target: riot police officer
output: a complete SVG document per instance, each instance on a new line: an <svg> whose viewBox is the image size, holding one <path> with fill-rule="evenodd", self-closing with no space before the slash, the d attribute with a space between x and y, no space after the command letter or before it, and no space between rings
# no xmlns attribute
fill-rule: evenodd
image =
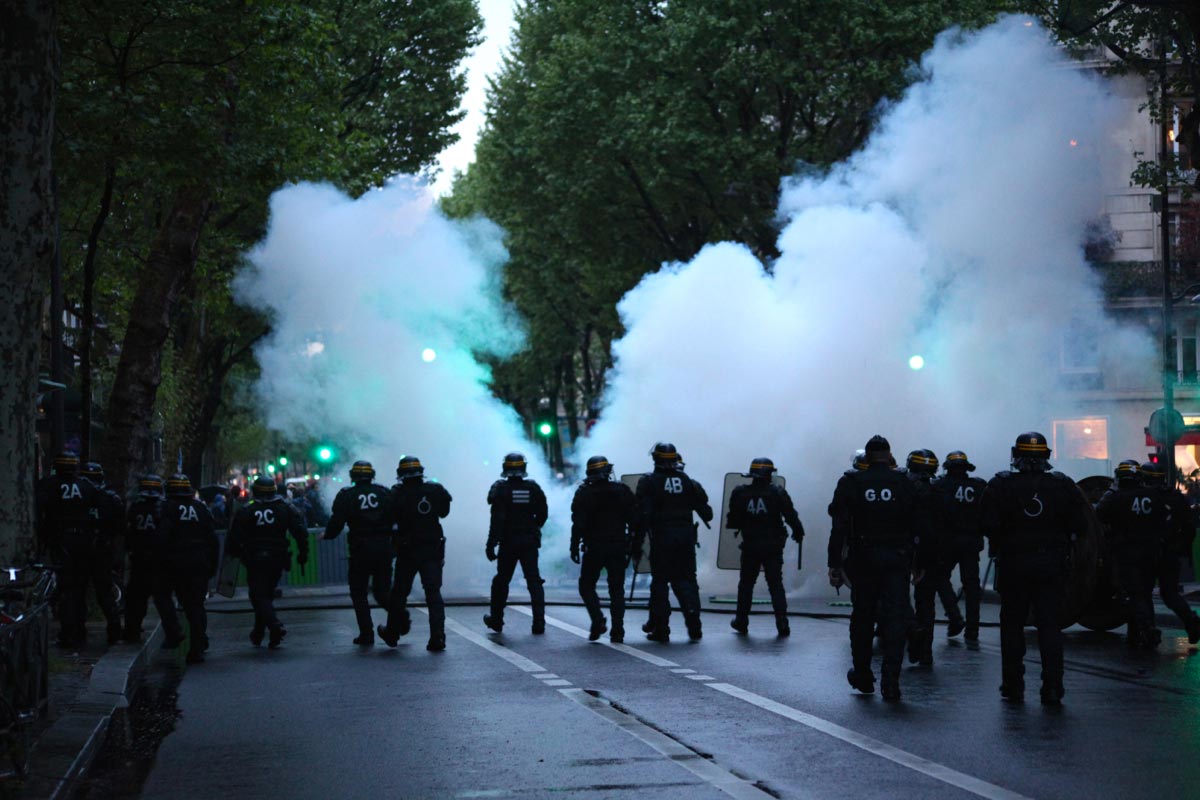
<svg viewBox="0 0 1200 800"><path fill-rule="evenodd" d="M947 634L950 638L965 629L965 640L977 642L979 633L981 588L979 573L979 554L983 548L983 535L980 519L980 501L987 484L983 479L968 475L976 469L964 452L955 450L946 455L943 477L933 484L935 496L940 500L938 517L942 525L939 559L941 572L947 583L954 567L958 566L963 588L966 619L951 615Z"/></svg>
<svg viewBox="0 0 1200 800"><path fill-rule="evenodd" d="M255 647L259 646L269 631L268 646L273 649L278 647L288 632L278 619L273 605L274 593L283 571L288 567L290 553L287 540L289 534L296 542L297 562L303 569L308 559L308 536L301 513L278 494L274 479L262 475L252 484L253 500L237 510L231 523L225 551L241 560L246 569L249 598L254 611L254 623L248 638Z"/></svg>
<svg viewBox="0 0 1200 800"><path fill-rule="evenodd" d="M548 516L546 497L538 484L526 476L526 460L522 454L513 452L505 456L500 480L496 481L489 490L487 500L491 510L486 552L488 560L497 562L497 572L491 584L490 613L484 616L485 626L499 633L504 625L504 609L507 602L510 581L519 562L529 591L533 616L532 633L538 635L545 632L544 589L538 566L541 530Z"/></svg>
<svg viewBox="0 0 1200 800"><path fill-rule="evenodd" d="M109 644L114 644L122 638L122 625L114 591L114 578L118 569L125 523L125 504L120 495L107 486L103 468L98 462L90 461L81 466L80 474L91 482L98 490L97 503L91 510L95 531L93 557L90 567L89 577L97 597L112 597L111 607L104 601L98 601L107 618L107 635Z"/></svg>
<svg viewBox="0 0 1200 800"><path fill-rule="evenodd" d="M143 623L150 598L154 596L156 582L155 569L155 560L162 520L162 506L164 498L164 482L158 475L147 474L138 481L138 493L126 513L125 550L129 557L128 571L125 589L125 619L124 640L135 644L140 641Z"/></svg>
<svg viewBox="0 0 1200 800"><path fill-rule="evenodd" d="M399 636L406 635L411 627L411 619L407 609L407 599L416 576L420 575L429 614L430 632L427 650L437 652L445 649L445 609L441 593L442 573L445 557L445 539L440 521L449 514L452 497L439 482L425 480L423 466L417 457L406 455L400 459L397 470L398 482L392 488L392 510L396 528L396 565L386 626L378 626L378 634L389 647L396 647Z"/></svg>
<svg viewBox="0 0 1200 800"><path fill-rule="evenodd" d="M170 598L173 593L181 606L189 627L189 650L186 657L187 663L201 663L208 645L205 600L209 583L218 570L219 546L212 517L206 505L196 497L188 475L175 474L168 477L163 512L159 556L160 595L156 602L163 624L166 649L178 646L184 638Z"/></svg>
<svg viewBox="0 0 1200 800"><path fill-rule="evenodd" d="M1109 527L1109 545L1117 583L1126 595L1127 607L1127 644L1134 649L1155 649L1161 640L1161 631L1156 627L1152 594L1161 552L1162 539L1167 523L1166 499L1143 483L1137 461L1125 460L1116 467L1114 483L1095 505L1098 518Z"/></svg>
<svg viewBox="0 0 1200 800"><path fill-rule="evenodd" d="M1043 435L1033 431L1018 436L1011 450L1013 470L999 472L986 486L981 503L981 522L996 560L1001 606L1002 697L1020 703L1024 694L1025 625L1032 607L1042 662L1042 703L1059 706L1064 695L1063 676L1063 638L1059 623L1059 610L1064 596L1072 540L1087 526L1085 498L1068 476L1052 471L1048 460L1051 452Z"/></svg>
<svg viewBox="0 0 1200 800"><path fill-rule="evenodd" d="M881 694L887 702L901 699L899 680L906 631L912 616L908 591L909 573L914 570L919 583L926 556L920 548L922 532L917 493L913 481L892 468L890 444L883 436L875 435L866 443L867 470L844 473L837 486L831 506L834 518L828 553L829 578L832 586L839 587L850 577L853 605L850 628L853 667L847 672L847 680L854 689L867 694L874 692L875 677L871 667L873 634L877 616L883 641Z"/></svg>
<svg viewBox="0 0 1200 800"><path fill-rule="evenodd" d="M951 565L947 564L948 558L946 535L938 498L933 490L933 481L939 463L935 453L928 449L910 451L904 472L914 483L918 498L918 510L923 518L922 525L925 532L924 550L930 555L924 580L914 587L915 623L909 630L909 661L926 666L932 666L932 643L935 624L934 598L939 596L949 621L949 629L955 636L965 627L957 606L957 599L950 582Z"/></svg>
<svg viewBox="0 0 1200 800"><path fill-rule="evenodd" d="M1173 611L1185 626L1189 643L1194 644L1200 642L1200 619L1182 596L1179 587L1181 567L1180 559L1190 556L1196 527L1192 509L1183 493L1165 483L1165 468L1159 463L1147 462L1141 465L1141 473L1144 483L1161 502L1167 512L1166 529L1162 539L1162 549L1156 572L1160 595L1164 604Z"/></svg>
<svg viewBox="0 0 1200 800"><path fill-rule="evenodd" d="M59 565L61 583L59 613L61 627L58 644L64 647L80 646L86 641L86 595L89 582L95 586L98 602L108 622L108 639L111 644L121 637L120 621L112 591L111 573L112 555L106 539L112 531L100 529L99 518L100 509L107 508L108 500L93 483L79 473L79 460L75 454L67 452L53 459L54 474L39 483L37 494L38 522L40 546L49 551L51 560ZM98 569L102 571L104 580L92 580Z"/></svg>
<svg viewBox="0 0 1200 800"><path fill-rule="evenodd" d="M708 525L714 516L703 486L685 474L681 457L674 444L659 442L651 449L654 470L640 479L636 491L639 519L639 536L649 534L651 542L651 587L647 639L660 642L669 642L669 619L671 610L667 588L673 590L682 611L690 640L696 641L702 637L699 593L696 576L697 525L692 521L695 513ZM634 554L641 551L639 540L634 547Z"/></svg>
<svg viewBox="0 0 1200 800"><path fill-rule="evenodd" d="M350 472L352 485L339 491L334 500L330 519L323 534L322 539L335 539L348 524L349 567L348 586L360 634L353 640L356 645L369 646L374 644L375 633L368 596L368 583L378 606L387 608L390 596L394 547L392 539L393 517L390 505L391 496L388 489L374 482L375 472L370 462L360 460L353 463Z"/></svg>
<svg viewBox="0 0 1200 800"><path fill-rule="evenodd" d="M591 619L589 639L594 642L609 628L602 613L596 588L602 569L607 573L612 623L610 640L616 644L624 641L624 575L630 557L631 539L637 525L634 493L623 483L612 479L613 467L604 455L588 458L585 479L577 489L572 502L572 527L569 556L576 564L582 562L578 584L579 592Z"/></svg>
<svg viewBox="0 0 1200 800"><path fill-rule="evenodd" d="M791 538L802 546L804 531L789 494L784 488L772 483L772 474L776 471L772 459L762 457L753 459L749 472L753 482L735 488L730 496L726 525L740 534L741 559L736 614L730 625L739 634L747 634L754 586L760 571L764 572L776 620L777 633L782 638L790 635L786 596L782 578L783 554L787 539L785 523L791 528Z"/></svg>

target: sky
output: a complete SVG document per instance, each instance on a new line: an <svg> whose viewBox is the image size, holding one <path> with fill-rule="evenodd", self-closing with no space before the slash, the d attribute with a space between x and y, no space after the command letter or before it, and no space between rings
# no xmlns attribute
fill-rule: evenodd
<svg viewBox="0 0 1200 800"><path fill-rule="evenodd" d="M461 105L468 114L453 129L461 138L441 153L436 162L440 170L432 185L433 192L440 196L449 193L455 170L462 171L474 160L474 148L483 123L488 78L499 68L503 54L509 42L513 23L516 0L477 0L484 22L483 41L464 62L467 73L468 86Z"/></svg>

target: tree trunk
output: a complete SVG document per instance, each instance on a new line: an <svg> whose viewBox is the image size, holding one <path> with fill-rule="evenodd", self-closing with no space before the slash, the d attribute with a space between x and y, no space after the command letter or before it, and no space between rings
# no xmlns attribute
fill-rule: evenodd
<svg viewBox="0 0 1200 800"><path fill-rule="evenodd" d="M161 374L163 348L169 333L171 308L181 287L191 275L197 260L199 239L211 207L209 193L204 188L192 186L178 189L169 212L152 246L135 295L109 402L103 462L113 485L119 492L131 485L136 472L150 467L151 425ZM174 466L173 456L167 459Z"/></svg>
<svg viewBox="0 0 1200 800"><path fill-rule="evenodd" d="M0 298L0 360L6 372L0 386L0 558L11 564L17 557L33 553L34 489L37 469L35 424L42 308L46 281L54 254L54 208L51 188L54 117L54 89L56 81L55 4L41 0L11 0L0 5L0 118L4 133L0 134Z"/></svg>
<svg viewBox="0 0 1200 800"><path fill-rule="evenodd" d="M80 425L81 459L87 460L91 459L92 399L92 357L95 319L94 306L95 265L100 236L109 216L115 181L115 165L110 162L107 168L99 209L88 236L88 244L83 267L84 275L82 305L82 334L80 346L80 377L81 411Z"/></svg>

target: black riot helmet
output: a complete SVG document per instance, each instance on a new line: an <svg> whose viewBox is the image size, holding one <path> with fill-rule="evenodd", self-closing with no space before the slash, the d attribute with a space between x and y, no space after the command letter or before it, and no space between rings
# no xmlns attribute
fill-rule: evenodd
<svg viewBox="0 0 1200 800"><path fill-rule="evenodd" d="M363 482L371 482L375 477L375 470L370 462L364 460L360 460L354 462L350 470L350 475L352 482L356 483Z"/></svg>
<svg viewBox="0 0 1200 800"><path fill-rule="evenodd" d="M103 488L105 481L105 474L102 466L98 462L90 461L84 464L80 470L80 474L87 478L99 487Z"/></svg>
<svg viewBox="0 0 1200 800"><path fill-rule="evenodd" d="M173 497L191 497L194 493L189 477L185 474L177 473L170 476L167 481L166 488L167 495Z"/></svg>
<svg viewBox="0 0 1200 800"><path fill-rule="evenodd" d="M658 442L652 448L650 452L655 468L681 468L683 464L681 456L676 448L673 444L665 442Z"/></svg>
<svg viewBox="0 0 1200 800"><path fill-rule="evenodd" d="M269 477L260 475L252 484L252 491L253 495L256 500L266 500L273 499L277 494L277 487L275 481Z"/></svg>
<svg viewBox="0 0 1200 800"><path fill-rule="evenodd" d="M396 472L397 478L402 480L423 475L425 469L417 456L405 455L400 458Z"/></svg>
<svg viewBox="0 0 1200 800"><path fill-rule="evenodd" d="M597 455L589 458L586 463L586 478L589 480L607 480L611 478L613 471L613 466L604 455Z"/></svg>
<svg viewBox="0 0 1200 800"><path fill-rule="evenodd" d="M1049 459L1051 452L1046 439L1040 432L1027 432L1018 436L1011 451L1012 459L1029 458Z"/></svg>
<svg viewBox="0 0 1200 800"><path fill-rule="evenodd" d="M141 477L138 482L138 489L139 495L161 497L164 493L164 483L162 478L155 474L148 474Z"/></svg>
<svg viewBox="0 0 1200 800"><path fill-rule="evenodd" d="M907 458L906 468L911 472L919 474L935 474L938 467L938 460L933 451L926 449L921 449L910 452Z"/></svg>
<svg viewBox="0 0 1200 800"><path fill-rule="evenodd" d="M865 445L864 450L865 458L868 463L886 463L894 467L895 461L891 454L890 444L886 438L878 434L871 437Z"/></svg>
<svg viewBox="0 0 1200 800"><path fill-rule="evenodd" d="M957 471L971 472L977 468L969 460L967 456L963 451L956 450L951 452L947 455L943 466L946 472Z"/></svg>
<svg viewBox="0 0 1200 800"><path fill-rule="evenodd" d="M78 472L80 464L78 456L74 453L69 451L65 451L53 459L53 466L56 473L62 475L74 475Z"/></svg>
<svg viewBox="0 0 1200 800"><path fill-rule="evenodd" d="M1131 459L1121 461L1113 473L1118 485L1127 486L1140 481L1140 467L1138 461Z"/></svg>
<svg viewBox="0 0 1200 800"><path fill-rule="evenodd" d="M764 457L755 457L750 465L749 474L757 480L761 480L770 481L772 475L776 470L774 463L770 458Z"/></svg>
<svg viewBox="0 0 1200 800"><path fill-rule="evenodd" d="M527 463L523 454L516 452L512 452L505 455L502 467L501 477L524 477L527 473Z"/></svg>
<svg viewBox="0 0 1200 800"><path fill-rule="evenodd" d="M1164 464L1148 461L1141 464L1139 470L1144 484L1150 486L1161 486L1166 476Z"/></svg>

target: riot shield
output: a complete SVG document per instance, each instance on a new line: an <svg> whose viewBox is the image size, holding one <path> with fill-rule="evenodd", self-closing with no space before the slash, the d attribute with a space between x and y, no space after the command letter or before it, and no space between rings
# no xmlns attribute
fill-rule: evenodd
<svg viewBox="0 0 1200 800"><path fill-rule="evenodd" d="M630 563L634 577L638 574L648 574L650 570L650 537L646 535L643 539L643 545L641 553L634 553ZM634 474L625 474L620 477L621 482L628 486L632 491L636 492L638 482L647 473L636 473Z"/></svg>
<svg viewBox="0 0 1200 800"><path fill-rule="evenodd" d="M217 576L216 593L230 599L234 596L238 574L241 564L240 559L226 552L223 556Z"/></svg>
<svg viewBox="0 0 1200 800"><path fill-rule="evenodd" d="M738 473L728 473L725 477L721 510L717 560L718 569L735 570L740 569L740 555L739 540L734 536L735 531L727 527L726 523L730 499L732 492L736 487L749 484L752 479L750 475ZM786 479L775 472L772 476L772 483L782 488L786 488Z"/></svg>

